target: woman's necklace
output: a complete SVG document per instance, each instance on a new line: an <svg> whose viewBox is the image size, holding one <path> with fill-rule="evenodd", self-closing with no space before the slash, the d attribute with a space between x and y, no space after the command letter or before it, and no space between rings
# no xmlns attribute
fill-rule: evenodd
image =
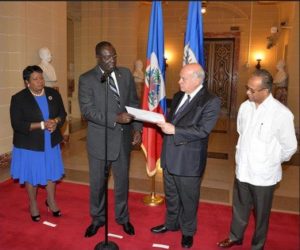
<svg viewBox="0 0 300 250"><path fill-rule="evenodd" d="M35 93L30 89L29 89L32 95L35 96L40 96L44 95L44 87L41 92L39 94Z"/></svg>

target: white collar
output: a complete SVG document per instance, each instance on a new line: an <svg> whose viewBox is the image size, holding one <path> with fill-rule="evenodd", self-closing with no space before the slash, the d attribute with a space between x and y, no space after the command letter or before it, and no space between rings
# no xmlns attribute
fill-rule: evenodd
<svg viewBox="0 0 300 250"><path fill-rule="evenodd" d="M185 100L187 97L188 94L190 97L190 101L194 98L197 93L202 89L203 85L204 84L200 84L193 92L189 94L185 93Z"/></svg>

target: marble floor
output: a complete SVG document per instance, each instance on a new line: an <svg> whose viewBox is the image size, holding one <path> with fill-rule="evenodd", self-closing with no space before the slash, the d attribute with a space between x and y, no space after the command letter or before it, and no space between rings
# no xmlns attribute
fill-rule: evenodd
<svg viewBox="0 0 300 250"><path fill-rule="evenodd" d="M231 204L235 165L234 160L235 145L237 140L236 126L233 120L222 118L218 122L210 137L209 144L209 152L206 170L203 179L201 189L201 200L224 204ZM78 120L73 120L71 124L71 134L69 143L64 146L62 151L65 165L66 173L65 180L83 183L88 183L88 162L85 148L86 138L86 133L85 124ZM295 213L299 213L299 151L289 163L284 164L283 169L283 179L276 189L273 205L273 209ZM130 169L130 190L140 192L148 194L153 190L153 179L148 177L145 168L145 158L141 149L136 149L132 151ZM162 174L159 170L155 177L155 190L157 194L163 194ZM108 185L113 188L113 178L111 177Z"/></svg>
<svg viewBox="0 0 300 250"><path fill-rule="evenodd" d="M232 193L234 177L234 155L237 136L235 122L227 118L220 118L210 137L209 144L209 152L206 170L202 180L201 191L201 200L210 202L230 205L232 200ZM88 184L88 163L85 145L86 141L86 124L78 119L72 119L70 129L71 132L69 142L62 147L62 151L65 167L65 176L64 181L68 181ZM299 150L289 162L284 164L283 169L283 180L277 186L273 203L273 210L282 211L299 214ZM141 149L136 149L132 151L130 169L130 190L145 193L146 196L154 189L153 184L155 181L155 193L163 195L162 174L159 169L154 179L147 176L145 165L145 158ZM9 178L9 169L0 169L0 182ZM111 177L109 181L109 187L113 187L113 178Z"/></svg>

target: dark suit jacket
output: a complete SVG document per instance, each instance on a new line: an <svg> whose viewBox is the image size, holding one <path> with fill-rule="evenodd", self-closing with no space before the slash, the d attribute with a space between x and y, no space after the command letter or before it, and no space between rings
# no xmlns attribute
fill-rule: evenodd
<svg viewBox="0 0 300 250"><path fill-rule="evenodd" d="M30 124L33 122L39 122L44 121L42 113L34 97L30 92L28 88L26 88L12 96L11 101L10 110L11 124L14 131L13 138L13 143L15 147L27 149L37 151L44 151L44 131L40 129L37 129L30 131ZM66 115L62 99L59 93L55 90L53 88L45 87L45 96L46 94L49 110L49 118L53 119L59 116L61 120L58 124L56 130L51 133L51 142L52 148L63 140L63 138L59 128L63 125L65 121Z"/></svg>
<svg viewBox="0 0 300 250"><path fill-rule="evenodd" d="M173 116L176 109L185 93L183 92L179 92L175 94L172 103L170 112L167 120L175 125L175 135L164 135L163 147L161 157L161 164L162 168L167 168L170 173L181 176L202 176L206 164L208 141L209 135L215 124L218 118L221 103L220 99L212 94L204 87L196 94L196 95L185 109L179 114L175 121L173 121Z"/></svg>
<svg viewBox="0 0 300 250"><path fill-rule="evenodd" d="M79 79L79 101L81 112L84 117L88 122L87 143L87 147L88 153L98 159L105 160L105 146L104 142L105 138L105 89L106 83L101 81L102 73L98 65L96 67L81 75ZM131 147L131 133L132 127L136 130L142 130L142 123L138 122L133 122L130 124L120 124L116 123L117 113L126 112L125 106L129 106L139 108L139 101L136 90L134 81L131 73L128 68L119 67L114 70L116 77L120 94L120 107L118 107L111 90L108 88L108 146L108 161L116 160L119 154L121 147L129 154Z"/></svg>

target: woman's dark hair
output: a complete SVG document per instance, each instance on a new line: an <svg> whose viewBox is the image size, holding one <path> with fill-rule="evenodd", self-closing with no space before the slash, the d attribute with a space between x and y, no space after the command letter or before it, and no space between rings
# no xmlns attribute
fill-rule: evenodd
<svg viewBox="0 0 300 250"><path fill-rule="evenodd" d="M43 73L43 71L40 67L36 65L31 65L33 66L27 66L23 71L23 78L24 82L25 80L29 81L31 74L35 72L42 73Z"/></svg>

